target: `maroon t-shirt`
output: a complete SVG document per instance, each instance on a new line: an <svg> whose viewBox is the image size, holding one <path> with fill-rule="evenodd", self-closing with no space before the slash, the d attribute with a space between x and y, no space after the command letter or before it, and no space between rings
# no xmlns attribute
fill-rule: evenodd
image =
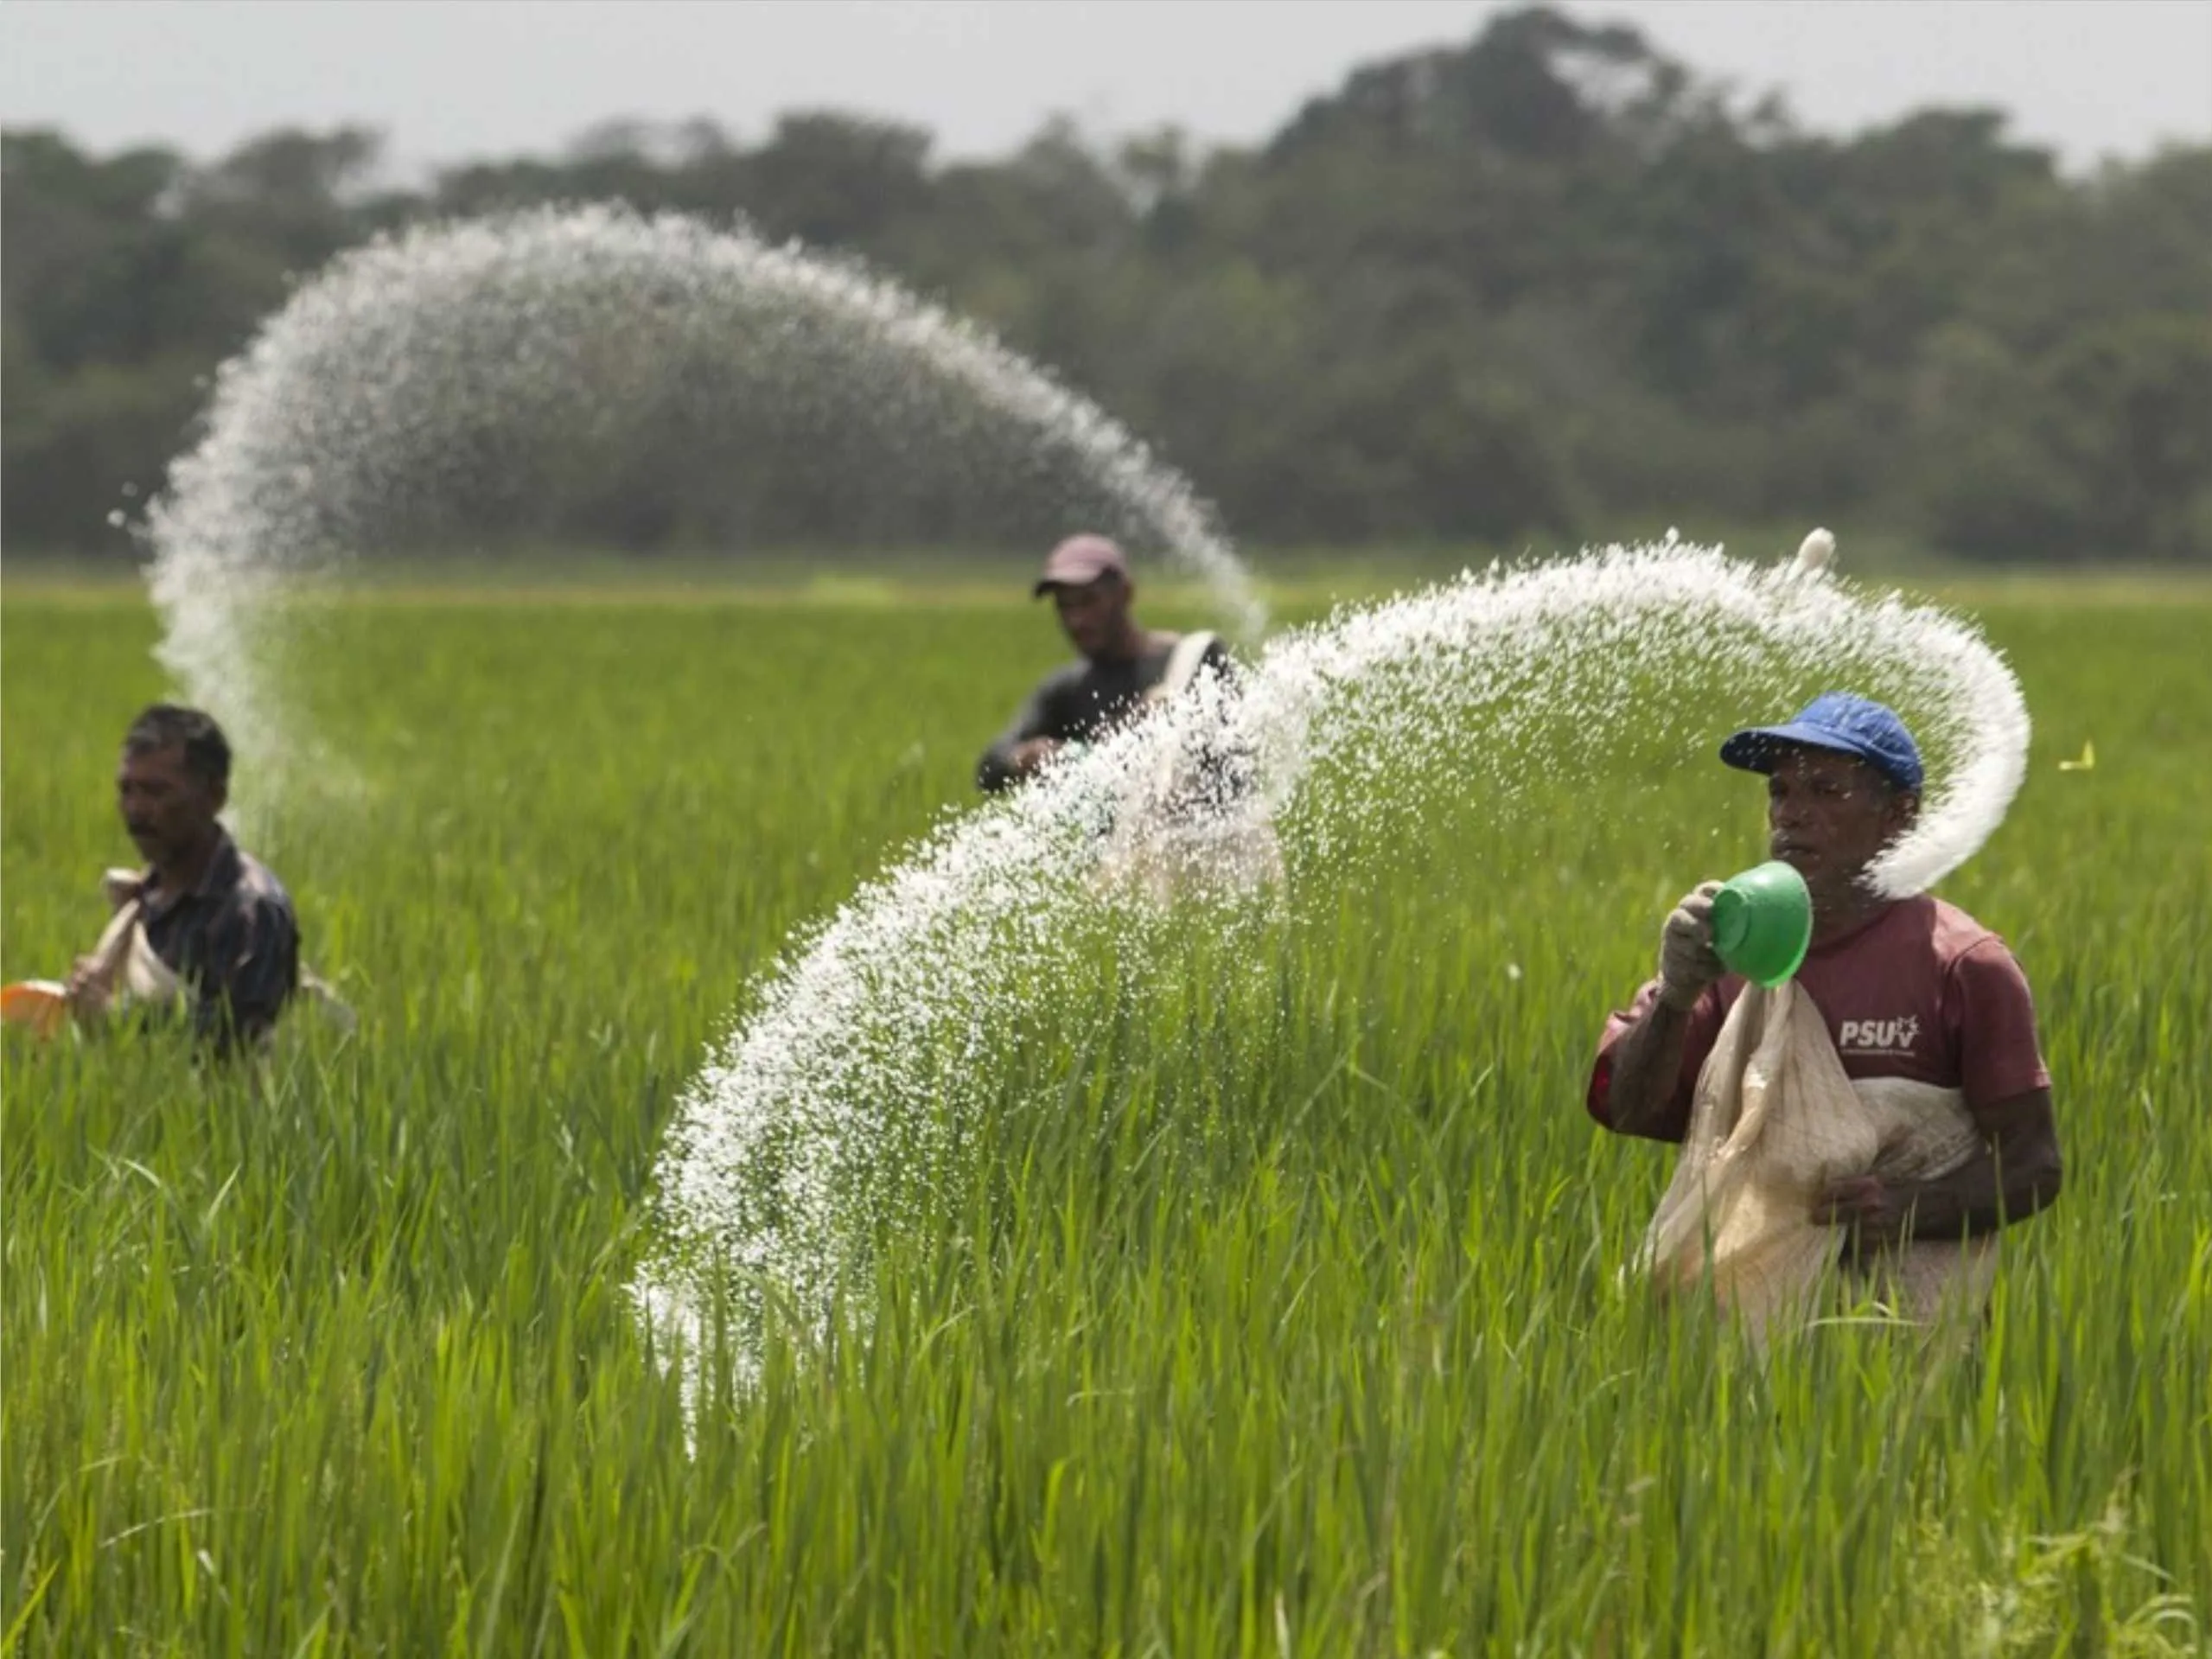
<svg viewBox="0 0 2212 1659"><path fill-rule="evenodd" d="M1860 926L1809 951L1795 979L1823 1015L1847 1075L1854 1079L1900 1078L1961 1090L1970 1109L2005 1101L2050 1084L2039 1050L2031 996L2024 973L2001 939L1954 905L1924 895L1890 904ZM1706 988L1692 1008L1678 1086L1661 1135L1679 1141L1686 1133L1696 1081L1745 981L1732 974ZM1657 979L1642 986L1630 1008L1610 1015L1601 1040L1585 1104L1593 1117L1610 1126L1609 1096L1616 1047L1658 999Z"/></svg>

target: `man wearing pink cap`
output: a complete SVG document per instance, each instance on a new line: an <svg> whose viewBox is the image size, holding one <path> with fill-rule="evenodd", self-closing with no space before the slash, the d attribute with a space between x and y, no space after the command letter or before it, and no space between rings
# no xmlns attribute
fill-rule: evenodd
<svg viewBox="0 0 2212 1659"><path fill-rule="evenodd" d="M978 767L978 785L985 791L1003 791L1034 775L1068 744L1092 743L1163 692L1170 694L1202 670L1231 673L1231 660L1221 642L1210 635L1178 635L1144 629L1131 614L1136 591L1123 551L1112 541L1098 534L1078 534L1054 548L1034 586L1034 597L1052 596L1062 629L1082 659L1053 672L1035 688L1003 734L987 749Z"/></svg>

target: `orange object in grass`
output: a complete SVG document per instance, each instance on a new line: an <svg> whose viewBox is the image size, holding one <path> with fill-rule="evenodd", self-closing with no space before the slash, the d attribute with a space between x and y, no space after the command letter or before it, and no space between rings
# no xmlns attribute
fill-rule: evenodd
<svg viewBox="0 0 2212 1659"><path fill-rule="evenodd" d="M69 1009L65 985L54 980L27 980L0 986L0 1023L27 1027L41 1037L50 1037L57 1034L68 1021Z"/></svg>

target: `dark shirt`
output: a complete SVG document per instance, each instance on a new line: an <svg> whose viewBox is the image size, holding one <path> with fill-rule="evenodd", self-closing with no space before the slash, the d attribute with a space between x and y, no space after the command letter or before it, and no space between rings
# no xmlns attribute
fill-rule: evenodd
<svg viewBox="0 0 2212 1659"><path fill-rule="evenodd" d="M290 899L273 873L237 846L226 831L200 882L188 891L167 892L150 871L141 883L142 918L149 945L159 959L187 984L194 1032L222 1048L265 1038L299 981L299 933Z"/></svg>
<svg viewBox="0 0 2212 1659"><path fill-rule="evenodd" d="M1050 737L1064 743L1093 743L1142 705L1146 693L1163 680L1176 642L1174 636L1165 636L1135 658L1102 663L1081 660L1055 670L1036 686L1006 730L985 753L976 771L979 788L990 792L1002 791L1019 781L1011 760L1016 746L1034 737ZM1221 640L1211 641L1200 660L1201 668L1233 674L1233 661Z"/></svg>

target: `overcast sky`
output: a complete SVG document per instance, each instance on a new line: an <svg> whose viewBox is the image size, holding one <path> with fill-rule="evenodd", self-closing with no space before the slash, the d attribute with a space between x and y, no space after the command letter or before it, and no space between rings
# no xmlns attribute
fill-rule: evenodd
<svg viewBox="0 0 2212 1659"><path fill-rule="evenodd" d="M207 156L277 124L367 124L383 129L402 169L469 158L551 151L606 119L712 118L743 138L758 137L781 110L827 107L902 118L929 128L948 156L1003 154L1057 112L1109 132L1176 123L1204 139L1247 141L1266 133L1359 63L1415 46L1464 41L1499 0L8 0L0 4L0 119L56 125L98 149L154 140ZM2212 143L2212 0L1567 0L1580 18L1633 22L1668 54L1750 92L1779 88L1802 122L1845 132L1931 104L1995 105L2012 113L2017 134L2055 148L2076 169L2107 156L2138 158L2167 141Z"/></svg>

